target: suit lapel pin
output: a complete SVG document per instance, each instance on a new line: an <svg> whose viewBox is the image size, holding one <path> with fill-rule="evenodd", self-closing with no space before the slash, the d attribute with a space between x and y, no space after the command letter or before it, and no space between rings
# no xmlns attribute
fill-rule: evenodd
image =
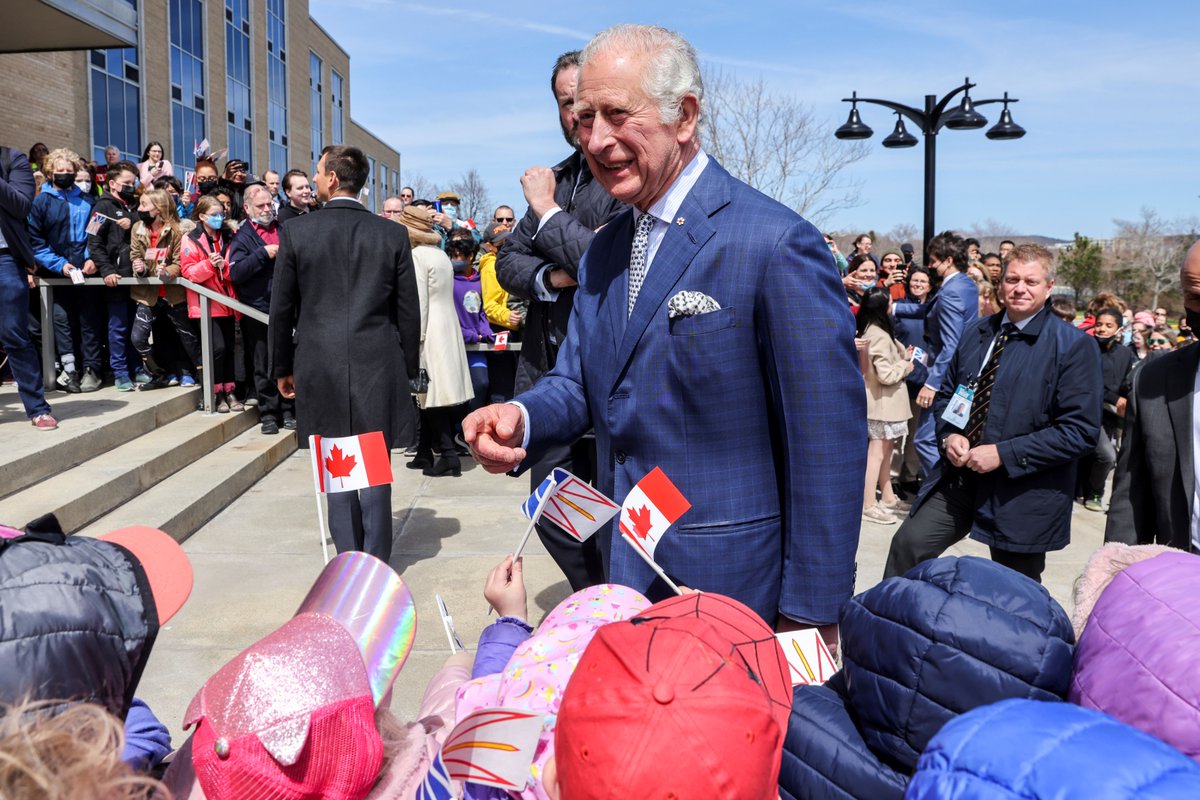
<svg viewBox="0 0 1200 800"><path fill-rule="evenodd" d="M681 216L677 218L675 222L677 226L683 226L685 222L685 218Z"/></svg>

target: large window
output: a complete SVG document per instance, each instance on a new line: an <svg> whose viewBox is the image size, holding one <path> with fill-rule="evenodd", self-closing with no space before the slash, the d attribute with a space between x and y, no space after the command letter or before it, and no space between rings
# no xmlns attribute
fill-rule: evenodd
<svg viewBox="0 0 1200 800"><path fill-rule="evenodd" d="M267 58L268 106L269 168L282 175L290 168L288 154L286 43L285 10L284 0L267 0Z"/></svg>
<svg viewBox="0 0 1200 800"><path fill-rule="evenodd" d="M378 172L379 178L379 209L383 210L383 203L389 195L388 174L388 170L386 164L380 163Z"/></svg>
<svg viewBox="0 0 1200 800"><path fill-rule="evenodd" d="M322 75L323 62L316 54L310 51L310 92L311 148L312 171L315 175L317 163L324 145L323 108Z"/></svg>
<svg viewBox="0 0 1200 800"><path fill-rule="evenodd" d="M376 160L372 157L368 156L369 167L368 180L366 186L367 192L366 205L369 210L373 212L377 211L377 190L375 172Z"/></svg>
<svg viewBox="0 0 1200 800"><path fill-rule="evenodd" d="M92 159L104 164L104 153L107 145L115 145L121 152L123 158L139 161L142 151L140 100L140 69L136 48L91 50L90 59L92 133Z"/></svg>
<svg viewBox="0 0 1200 800"><path fill-rule="evenodd" d="M338 72L331 70L331 105L332 109L331 124L331 144L344 144L345 140L343 94L344 96L344 79Z"/></svg>
<svg viewBox="0 0 1200 800"><path fill-rule="evenodd" d="M225 0L226 33L227 111L229 158L241 159L252 164L252 129L250 35L249 0Z"/></svg>
<svg viewBox="0 0 1200 800"><path fill-rule="evenodd" d="M193 152L197 143L206 137L206 109L204 75L204 6L202 0L169 0L169 25L171 72L172 150L171 158L176 164L191 165L194 161ZM214 148L221 145L213 142Z"/></svg>

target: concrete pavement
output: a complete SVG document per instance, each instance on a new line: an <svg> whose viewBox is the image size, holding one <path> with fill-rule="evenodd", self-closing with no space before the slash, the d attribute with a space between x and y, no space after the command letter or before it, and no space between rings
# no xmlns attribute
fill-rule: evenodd
<svg viewBox="0 0 1200 800"><path fill-rule="evenodd" d="M186 606L161 632L138 692L182 742L181 719L188 703L204 680L235 654L282 623L293 613L322 566L308 451L298 451L184 543L195 570L195 588ZM489 475L465 461L463 477L427 478L404 467L406 459L394 453L393 519L396 538L392 563L415 594L418 612L417 644L395 686L392 708L402 720L414 717L425 684L449 653L433 596L440 592L453 615L460 638L472 651L482 628L490 622L482 592L484 577L514 546L525 525L517 506L529 492L527 480ZM1072 546L1049 556L1045 585L1068 610L1071 587L1088 555L1102 540L1104 516L1075 507ZM569 594L569 587L534 536L526 554L525 571L531 618L538 619ZM893 527L865 523L860 537L857 591L879 582ZM950 552L986 556L986 548L966 540Z"/></svg>

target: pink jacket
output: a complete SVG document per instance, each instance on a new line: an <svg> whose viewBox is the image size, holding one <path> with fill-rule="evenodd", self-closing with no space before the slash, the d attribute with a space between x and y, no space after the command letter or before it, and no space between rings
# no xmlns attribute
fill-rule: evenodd
<svg viewBox="0 0 1200 800"><path fill-rule="evenodd" d="M201 224L183 239L181 254L181 271L184 278L235 299L236 295L229 277L227 265L222 271L215 270L209 258L212 248ZM187 293L188 314L190 319L200 318L200 303L198 293L189 289ZM214 302L210 306L212 317L223 317L232 315L240 319L241 314L219 303ZM224 235L215 242L217 251L224 255L228 249L229 235Z"/></svg>

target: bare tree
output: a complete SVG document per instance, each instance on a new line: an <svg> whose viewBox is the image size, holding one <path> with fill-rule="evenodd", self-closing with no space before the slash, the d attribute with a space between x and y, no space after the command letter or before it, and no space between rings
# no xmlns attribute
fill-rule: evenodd
<svg viewBox="0 0 1200 800"><path fill-rule="evenodd" d="M414 171L404 174L401 186L397 188L397 194L400 187L407 186L413 188L413 195L414 199L426 199L432 201L436 195L436 187L434 183L428 179L423 174Z"/></svg>
<svg viewBox="0 0 1200 800"><path fill-rule="evenodd" d="M1180 249L1182 237L1171 233L1168 225L1153 209L1143 207L1137 220L1113 219L1117 235L1113 245L1117 270L1123 269L1142 278L1146 287L1152 294L1151 307L1157 307L1161 293L1179 288Z"/></svg>
<svg viewBox="0 0 1200 800"><path fill-rule="evenodd" d="M479 223L485 223L491 219L491 199L490 194L476 168L472 167L464 173L461 179L451 184L450 189L458 194L461 201L460 213L462 217L475 220Z"/></svg>
<svg viewBox="0 0 1200 800"><path fill-rule="evenodd" d="M705 113L702 119L702 141L706 150L734 175L760 191L789 206L818 226L835 212L860 205L861 183L845 180L842 173L845 168L865 157L869 151L864 142L846 143L833 138L830 124L819 121L811 107L788 95L771 92L761 78L755 81L741 81L720 71L705 70Z"/></svg>

